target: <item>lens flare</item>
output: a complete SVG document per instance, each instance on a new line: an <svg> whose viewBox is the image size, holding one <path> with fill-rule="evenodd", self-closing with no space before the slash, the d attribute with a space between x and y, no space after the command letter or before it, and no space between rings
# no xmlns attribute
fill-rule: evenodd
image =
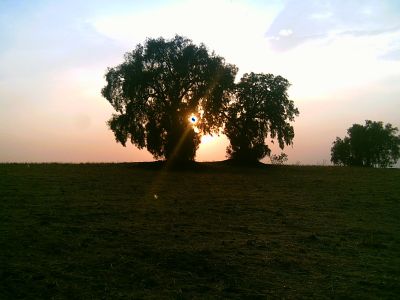
<svg viewBox="0 0 400 300"><path fill-rule="evenodd" d="M195 115L191 115L189 118L189 122L193 124L193 125L197 123L198 120L196 116Z"/></svg>

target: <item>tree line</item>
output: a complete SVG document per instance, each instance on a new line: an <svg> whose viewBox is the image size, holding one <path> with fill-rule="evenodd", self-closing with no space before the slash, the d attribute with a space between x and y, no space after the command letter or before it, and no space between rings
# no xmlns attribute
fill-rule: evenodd
<svg viewBox="0 0 400 300"><path fill-rule="evenodd" d="M293 143L294 129L291 123L300 112L288 97L289 81L281 76L253 72L244 74L239 81L235 82L238 69L235 65L227 63L224 58L209 51L204 44L196 45L190 39L177 35L170 40L149 38L142 44L137 45L134 50L125 54L124 62L117 66L108 69L105 75L106 85L102 90L102 94L116 110L108 122L109 128L113 131L117 142L125 146L128 141L140 149L146 148L156 159L163 159L176 163L193 161L202 135L226 134L231 144L226 149L228 157L235 161L247 163L252 163L271 155L271 150L266 143L266 139L276 139L281 149ZM348 131L349 136L343 139L337 138L331 149L331 161L338 165L376 166L385 167L393 165L400 158L400 136L396 136L398 129L390 124L383 126L382 122L367 121L365 126L354 124ZM288 160L286 155L282 157L270 157L281 161Z"/></svg>

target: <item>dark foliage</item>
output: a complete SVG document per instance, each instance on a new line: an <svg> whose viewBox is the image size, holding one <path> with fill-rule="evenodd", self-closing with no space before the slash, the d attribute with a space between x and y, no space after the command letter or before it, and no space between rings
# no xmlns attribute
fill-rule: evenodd
<svg viewBox="0 0 400 300"><path fill-rule="evenodd" d="M288 156L287 154L282 152L280 155L276 155L276 154L270 156L271 163L277 165L281 165L285 164L288 160Z"/></svg>
<svg viewBox="0 0 400 300"><path fill-rule="evenodd" d="M252 162L257 161L270 154L270 150L265 142L268 136L273 139L277 138L280 148L283 149L285 145L290 145L294 137L294 129L287 121L292 121L300 113L292 101L288 99L287 89L291 85L286 79L280 76L275 76L271 74L259 74L252 73L245 74L236 86L234 98L228 110L227 119L224 131L230 141L230 145L227 149L228 156L235 160L246 162Z"/></svg>
<svg viewBox="0 0 400 300"><path fill-rule="evenodd" d="M139 44L136 49L125 55L125 61L117 67L109 68L105 76L107 84L102 91L102 95L109 101L116 111L108 123L118 142L125 146L128 139L140 149L145 148L156 158L175 159L181 161L193 160L200 141L200 135L212 133L218 131L223 122L223 115L230 98L229 93L233 86L237 69L234 65L226 64L223 58L212 53L210 54L204 45L196 46L190 40L180 36L176 36L169 41L162 38L154 39L148 39L144 45ZM200 132L195 132L193 126L188 119L191 114L201 115L201 119L196 125Z"/></svg>
<svg viewBox="0 0 400 300"><path fill-rule="evenodd" d="M344 139L337 137L331 149L331 161L336 165L356 166L375 167L389 167L396 163L400 157L400 136L395 134L398 132L398 128L394 127L389 123L384 126L382 122L378 122L367 120L365 126L359 124L355 124L347 130L348 134Z"/></svg>

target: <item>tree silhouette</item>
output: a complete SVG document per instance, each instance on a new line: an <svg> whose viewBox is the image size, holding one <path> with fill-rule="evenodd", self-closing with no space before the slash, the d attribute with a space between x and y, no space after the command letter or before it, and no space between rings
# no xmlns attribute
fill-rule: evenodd
<svg viewBox="0 0 400 300"><path fill-rule="evenodd" d="M102 94L111 104L117 113L113 114L108 123L110 129L114 132L116 140L125 146L128 139L140 149L145 148L156 158L174 159L180 161L193 160L200 141L201 134L209 134L218 131L224 120L224 113L230 98L230 91L234 85L234 80L237 70L236 66L226 63L222 57L209 52L203 44L197 46L190 40L177 35L172 40L166 40L162 38L154 39L147 39L144 45L139 44L132 52L125 54L125 61L116 67L109 68L105 76L107 84L102 90ZM196 124L197 133L189 119L191 115L196 116L198 120Z"/></svg>
<svg viewBox="0 0 400 300"><path fill-rule="evenodd" d="M280 155L274 154L275 155L270 155L270 159L272 164L278 165L282 165L286 163L288 159L288 155L287 154L282 152Z"/></svg>
<svg viewBox="0 0 400 300"><path fill-rule="evenodd" d="M271 74L259 74L252 73L244 75L236 86L234 94L234 99L228 109L227 117L224 132L231 142L227 149L228 156L235 160L243 162L255 162L270 154L270 150L265 142L268 136L273 139L277 138L280 148L283 149L285 145L290 145L294 137L294 129L286 120L293 121L299 112L292 101L288 99L287 90L290 84L286 79L280 76L275 76Z"/></svg>
<svg viewBox="0 0 400 300"><path fill-rule="evenodd" d="M400 136L395 136L399 128L394 127L389 123L384 126L382 122L378 122L366 120L365 125L355 124L347 130L348 135L343 139L337 137L331 149L331 161L336 165L356 166L375 167L389 167L396 163L400 157Z"/></svg>

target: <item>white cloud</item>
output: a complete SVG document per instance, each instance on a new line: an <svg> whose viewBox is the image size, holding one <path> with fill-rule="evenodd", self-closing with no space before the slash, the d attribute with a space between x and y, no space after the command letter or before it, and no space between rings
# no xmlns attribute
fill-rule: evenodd
<svg viewBox="0 0 400 300"><path fill-rule="evenodd" d="M290 29L281 29L278 34L281 36L286 37L287 37L293 34L293 31Z"/></svg>
<svg viewBox="0 0 400 300"><path fill-rule="evenodd" d="M270 40L270 44L275 50L282 51L286 51L311 40L325 38L334 35L350 34L354 36L367 35L375 35L399 29L400 27L400 8L396 2L398 0L371 0L359 1L337 0L318 1L314 0L307 0L301 1L291 0L286 2L284 9L278 14L266 33ZM281 31L287 28L294 28L295 32L288 38L277 39L276 37L282 36Z"/></svg>

